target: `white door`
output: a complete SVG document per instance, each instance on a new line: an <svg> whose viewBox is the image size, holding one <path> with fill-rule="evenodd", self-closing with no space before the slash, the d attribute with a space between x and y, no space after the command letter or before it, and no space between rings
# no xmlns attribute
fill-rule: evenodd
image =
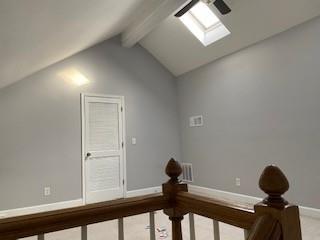
<svg viewBox="0 0 320 240"><path fill-rule="evenodd" d="M106 97L88 96L84 95L83 98L83 146L83 160L84 186L85 202L90 203L99 202L124 197L124 156L123 133L123 97Z"/></svg>

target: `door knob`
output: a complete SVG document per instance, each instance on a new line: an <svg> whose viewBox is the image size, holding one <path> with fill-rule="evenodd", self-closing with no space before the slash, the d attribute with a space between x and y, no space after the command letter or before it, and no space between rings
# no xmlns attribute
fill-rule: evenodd
<svg viewBox="0 0 320 240"><path fill-rule="evenodd" d="M92 155L91 154L89 151L86 155L87 159L88 158Z"/></svg>

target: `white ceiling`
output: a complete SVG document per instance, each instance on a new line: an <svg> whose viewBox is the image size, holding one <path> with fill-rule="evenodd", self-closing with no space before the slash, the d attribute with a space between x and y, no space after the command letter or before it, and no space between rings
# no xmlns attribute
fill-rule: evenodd
<svg viewBox="0 0 320 240"><path fill-rule="evenodd" d="M10 84L65 58L70 56L97 43L123 32L134 18L140 14L142 9L152 1L161 1L158 0L33 0L0 0L0 88ZM231 35L207 47L203 46L185 27L177 18L170 17L139 42L144 47L175 75L179 75L194 69L200 66L290 28L314 17L320 15L320 0L225 0L233 10L230 14L223 17L216 12L223 22L231 30Z"/></svg>
<svg viewBox="0 0 320 240"><path fill-rule="evenodd" d="M231 35L207 47L205 47L194 37L178 19L174 17L170 17L140 41L140 44L152 54L175 75L177 76L192 70L221 57L241 49L245 47L274 35L312 18L320 14L320 0L225 0L233 10L230 14L223 17L217 12L216 13L231 32Z"/></svg>
<svg viewBox="0 0 320 240"><path fill-rule="evenodd" d="M39 70L93 45L105 39L109 38L122 32L130 21L132 16L143 2L143 0L0 0L0 88L14 82Z"/></svg>

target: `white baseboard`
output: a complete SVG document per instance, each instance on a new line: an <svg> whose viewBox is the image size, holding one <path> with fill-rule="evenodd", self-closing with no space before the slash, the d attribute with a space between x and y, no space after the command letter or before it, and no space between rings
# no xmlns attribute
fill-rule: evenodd
<svg viewBox="0 0 320 240"><path fill-rule="evenodd" d="M301 206L298 208L300 209L300 213L301 215L313 218L320 219L320 209L313 208Z"/></svg>
<svg viewBox="0 0 320 240"><path fill-rule="evenodd" d="M229 192L214 189L193 185L188 185L189 191L192 193L219 199L220 200L230 201L234 202L243 203L254 204L261 201L263 199L246 195Z"/></svg>
<svg viewBox="0 0 320 240"><path fill-rule="evenodd" d="M133 197L145 195L150 194L162 192L162 190L160 186L156 186L158 187L153 187L140 189L136 190L127 191L126 196L127 197Z"/></svg>
<svg viewBox="0 0 320 240"><path fill-rule="evenodd" d="M263 199L259 198L241 194L234 193L208 188L198 186L194 185L188 185L189 191L197 194L215 198L222 200L236 202L241 203L245 203L254 204L261 201ZM301 206L299 206L300 213L303 217L304 216L320 219L320 209L312 208Z"/></svg>
<svg viewBox="0 0 320 240"><path fill-rule="evenodd" d="M18 216L37 213L56 210L74 207L81 206L84 204L82 199L78 199L74 200L54 203L35 206L22 208L12 209L8 210L0 211L0 219L3 218ZM234 193L193 185L188 185L189 190L191 193L195 193L201 195L216 198L222 200L236 202L241 203L245 203L254 204L262 200L261 198L254 197L246 195ZM156 186L158 187L153 187L135 190L127 191L126 193L126 197L133 197L145 195L154 193L158 193L162 191L161 186ZM300 214L304 216L320 219L320 209L311 208L302 206L299 206Z"/></svg>
<svg viewBox="0 0 320 240"><path fill-rule="evenodd" d="M7 210L0 211L0 219L4 218L20 216L25 215L38 213L56 210L74 207L80 206L84 205L83 199L78 199L74 200L59 202L34 206ZM153 187L135 190L129 191L126 192L126 197L132 197L144 195L161 192L162 190L160 186L156 186L158 187Z"/></svg>
<svg viewBox="0 0 320 240"><path fill-rule="evenodd" d="M18 216L31 214L43 212L56 210L68 208L75 207L83 205L83 200L81 199L75 199L77 200L66 201L48 204L39 205L30 207L28 207L13 209L0 211L0 218L5 218Z"/></svg>

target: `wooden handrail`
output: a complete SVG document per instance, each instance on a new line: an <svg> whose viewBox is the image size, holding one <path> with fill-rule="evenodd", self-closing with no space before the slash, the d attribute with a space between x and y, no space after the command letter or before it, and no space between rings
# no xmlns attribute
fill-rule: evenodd
<svg viewBox="0 0 320 240"><path fill-rule="evenodd" d="M206 197L200 196L187 192L181 192L177 194L177 203L176 207L184 212L190 212L222 222L238 227L245 229L250 229L254 223L256 218L253 207L244 206L240 205L232 204L225 201L221 201L214 199Z"/></svg>
<svg viewBox="0 0 320 240"><path fill-rule="evenodd" d="M0 240L10 240L42 234L86 225L135 215L164 209L170 207L169 200L161 194L153 194L144 196L111 201L72 208L24 216L9 218L0 220Z"/></svg>
<svg viewBox="0 0 320 240"><path fill-rule="evenodd" d="M164 183L162 187L163 194L155 194L132 198L122 199L72 208L6 219L0 220L0 240L15 240L19 238L27 237L81 226L86 233L86 225L116 219L120 219L119 223L123 226L122 218L149 212L153 212L162 209L172 222L172 240L182 240L181 222L185 214L198 214L213 219L218 227L218 221L242 228L246 230L246 238L249 240L301 240L301 231L299 215L299 210L297 206L289 204L282 196L289 188L289 184L285 176L280 169L274 166L268 166L263 172L260 178L259 185L262 191L266 193L267 197L261 202L253 206L240 205L218 200L189 193L187 184L180 182L178 178L182 171L180 164L171 158L166 168L166 173L170 178L168 182ZM150 232L150 236L154 239L154 233Z"/></svg>
<svg viewBox="0 0 320 240"><path fill-rule="evenodd" d="M186 184L179 182L178 178L182 171L180 164L172 158L166 168L166 172L170 179L167 183L163 184L163 194L168 197L169 201L174 206L170 209L165 209L164 211L172 222L173 229L173 240L182 240L181 225L181 221L186 213L194 213L249 230L250 233L248 238L251 240L302 240L299 214L299 210L297 206L291 205L281 196L289 189L289 184L287 178L279 168L275 166L270 166L266 167L261 176L259 182L260 189L268 195L261 203L257 203L253 209L244 206L236 205L188 193L188 189ZM271 231L272 234L266 234L266 229Z"/></svg>

